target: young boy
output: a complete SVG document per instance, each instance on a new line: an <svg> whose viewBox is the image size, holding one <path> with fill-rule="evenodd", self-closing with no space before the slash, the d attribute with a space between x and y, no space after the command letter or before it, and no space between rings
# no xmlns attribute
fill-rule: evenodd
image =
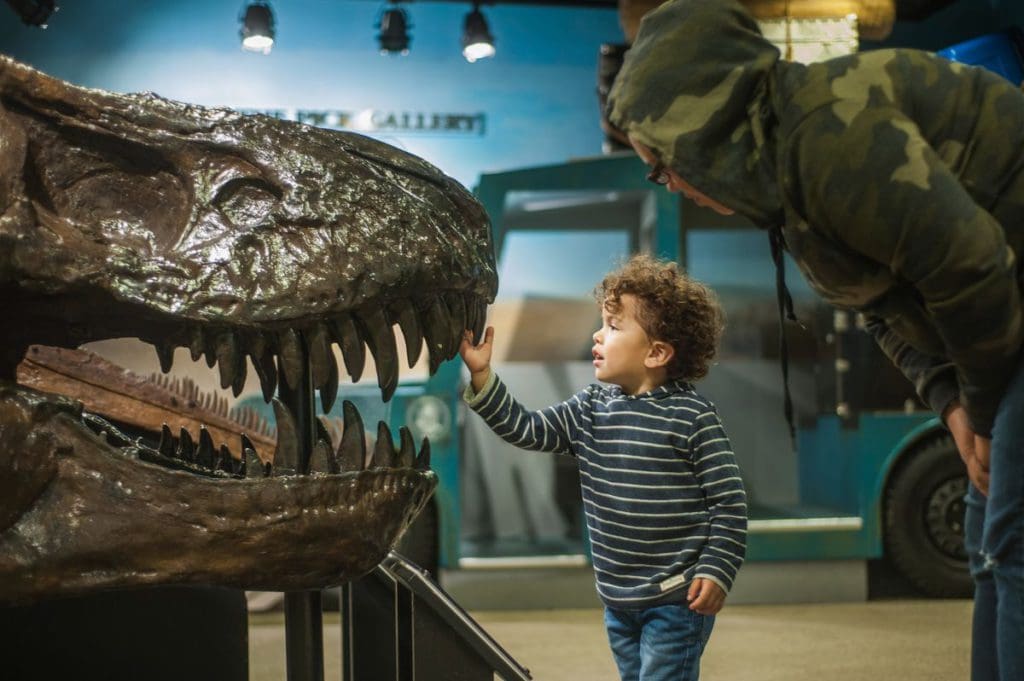
<svg viewBox="0 0 1024 681"><path fill-rule="evenodd" d="M595 293L602 310L602 327L592 336L595 377L605 385L591 384L566 401L531 413L516 401L490 367L494 327L488 327L483 342L475 346L468 330L459 351L472 376L465 398L497 435L521 448L574 455L577 459L598 592L605 606L605 622L613 655L623 681L698 680L700 656L745 554L746 496L729 441L713 405L695 392L690 382L705 376L722 329L722 314L711 291L682 274L673 264L638 255L619 270L606 276Z"/></svg>

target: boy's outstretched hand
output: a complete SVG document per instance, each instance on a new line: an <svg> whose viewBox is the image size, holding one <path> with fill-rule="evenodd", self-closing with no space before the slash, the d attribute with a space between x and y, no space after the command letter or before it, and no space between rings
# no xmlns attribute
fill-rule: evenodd
<svg viewBox="0 0 1024 681"><path fill-rule="evenodd" d="M691 583L687 595L690 609L703 615L715 615L721 610L725 602L726 594L722 588L711 580L703 578L694 578Z"/></svg>
<svg viewBox="0 0 1024 681"><path fill-rule="evenodd" d="M490 366L493 344L494 328L489 325L486 329L483 341L477 345L473 345L473 331L465 330L459 349L460 355L471 374L471 380L474 392L479 392L485 386L490 374Z"/></svg>

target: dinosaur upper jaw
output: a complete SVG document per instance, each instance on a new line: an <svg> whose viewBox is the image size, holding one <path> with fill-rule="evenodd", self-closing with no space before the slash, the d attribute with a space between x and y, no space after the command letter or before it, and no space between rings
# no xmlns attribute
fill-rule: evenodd
<svg viewBox="0 0 1024 681"><path fill-rule="evenodd" d="M484 309L498 288L487 212L464 187L422 159L365 136L169 101L153 95L126 95L76 87L0 56L0 260L0 315L14 330L6 339L22 352L31 343L72 348L104 337L138 337L155 345L165 366L177 346L220 365L221 383L239 393L250 356L269 399L281 370L288 374L299 365L296 350L305 347L313 364L315 387L332 402L338 372L328 347L335 342L341 347L346 371L355 381L362 373L365 347L375 356L380 386L387 400L396 386L399 360L391 328L400 324L411 361L426 342L432 368L454 355L465 328L482 328ZM18 351L0 357L0 375L18 361Z"/></svg>
<svg viewBox="0 0 1024 681"><path fill-rule="evenodd" d="M233 324L231 320L209 321L184 318L118 299L96 289L65 292L58 296L0 286L0 317L12 321L6 340L7 348L18 348L5 359L0 355L0 376L13 377L13 370L30 344L71 347L106 338L137 337L154 346L164 371L170 371L175 347L187 347L194 362L204 358L209 367L217 367L222 388L231 388L238 397L247 379L248 359L258 376L265 400L273 395L282 375L294 377L302 370L304 356L310 360L314 387L319 390L325 413L334 402L341 370L331 348L335 343L341 351L345 371L354 383L361 380L368 352L373 357L377 381L384 399L389 400L397 385L401 362L413 366L425 349L431 375L442 362L455 356L465 328L473 329L479 338L486 319L487 298L474 293L421 291L404 295L390 294L358 308L263 324ZM404 338L405 356L401 358L394 328L398 328Z"/></svg>
<svg viewBox="0 0 1024 681"><path fill-rule="evenodd" d="M125 438L107 424L85 424L78 403L5 383L0 385L0 421L3 425L0 451L0 495L5 499L0 524L0 602L18 602L106 589L159 584L201 583L269 590L317 588L353 579L366 573L384 557L433 492L437 478L429 469L427 444L417 457L405 433L401 450L379 443L366 470L362 426L353 411L337 451L318 445L310 475L300 475L262 463L249 449L245 466L201 450L205 442L184 453L180 445L151 449ZM293 434L286 418L279 430L278 454L287 460Z"/></svg>

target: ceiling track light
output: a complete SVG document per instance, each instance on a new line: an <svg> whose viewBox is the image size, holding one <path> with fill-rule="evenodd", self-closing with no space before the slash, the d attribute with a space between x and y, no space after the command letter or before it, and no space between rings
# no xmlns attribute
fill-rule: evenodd
<svg viewBox="0 0 1024 681"><path fill-rule="evenodd" d="M267 0L257 0L247 5L240 20L241 24L240 33L242 44L244 50L269 54L273 46L275 38L275 24L273 12Z"/></svg>
<svg viewBox="0 0 1024 681"><path fill-rule="evenodd" d="M52 0L7 0L8 4L13 8L23 22L27 25L37 26L45 29L47 25L46 23L50 16L58 9Z"/></svg>
<svg viewBox="0 0 1024 681"><path fill-rule="evenodd" d="M408 31L411 26L406 12L396 2L382 11L378 19L377 26L379 32L377 36L380 48L381 54L393 54L407 55L409 51L409 45L411 41Z"/></svg>
<svg viewBox="0 0 1024 681"><path fill-rule="evenodd" d="M493 57L495 53L494 39L490 32L486 19L479 8L479 3L474 2L473 10L468 13L465 18L462 41L464 57L471 63L481 59Z"/></svg>

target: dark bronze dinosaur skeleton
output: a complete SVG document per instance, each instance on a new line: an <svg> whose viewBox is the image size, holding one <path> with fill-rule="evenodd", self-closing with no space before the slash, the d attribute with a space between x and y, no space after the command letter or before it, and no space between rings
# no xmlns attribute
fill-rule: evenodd
<svg viewBox="0 0 1024 681"><path fill-rule="evenodd" d="M84 411L80 402L16 385L15 368L32 345L72 347L97 339L134 336L154 345L166 372L175 347L188 347L193 359L217 365L222 386L241 391L249 359L269 400L282 379L294 386L306 355L325 410L336 400L339 372L331 345L339 345L348 375L358 381L369 348L385 400L396 388L399 361L393 327L404 333L410 366L425 346L431 371L455 354L464 328L480 330L497 285L487 215L467 191L424 161L369 138L168 101L152 95L123 95L75 87L0 57L0 316L4 330L0 353L0 603L154 584L201 583L267 590L313 589L361 576L383 558L437 485L427 464L428 444L417 448L404 428L398 449L383 429L367 466L362 424L351 404L345 404L345 430L336 446L323 428L308 470L300 470L291 415L277 403L277 451L257 453L251 438L222 449L210 433L166 430L159 446L149 447Z"/></svg>

